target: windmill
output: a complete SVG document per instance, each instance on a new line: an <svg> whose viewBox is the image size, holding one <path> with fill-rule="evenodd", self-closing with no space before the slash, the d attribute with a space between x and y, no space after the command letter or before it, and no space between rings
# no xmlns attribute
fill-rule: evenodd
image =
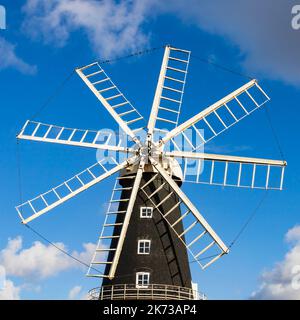
<svg viewBox="0 0 300 320"><path fill-rule="evenodd" d="M75 69L79 76L113 118L131 142L124 146L122 139L112 142L111 135L101 131L86 130L69 128L32 121L27 121L17 138L30 140L91 148L108 151L109 156L98 161L93 165L54 188L16 207L23 224L27 224L37 218L110 176L118 173L96 250L91 262L87 275L102 278L102 286L90 293L97 299L195 299L188 258L190 257L205 269L229 252L228 248L180 187L186 181L217 185L282 190L286 162L282 161L204 153L199 151L208 142L261 107L270 100L268 96L256 80L252 80L241 87L184 122L178 125L191 52L166 45L148 125L144 126L143 117L118 88L98 62ZM94 272L102 268L101 273Z"/></svg>

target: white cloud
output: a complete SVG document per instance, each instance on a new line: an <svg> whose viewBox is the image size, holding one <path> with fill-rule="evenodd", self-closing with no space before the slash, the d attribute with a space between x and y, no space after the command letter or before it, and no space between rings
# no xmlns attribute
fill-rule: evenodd
<svg viewBox="0 0 300 320"><path fill-rule="evenodd" d="M75 286L69 291L68 298L70 300L88 300L90 299L88 293L84 292L82 287L80 286Z"/></svg>
<svg viewBox="0 0 300 320"><path fill-rule="evenodd" d="M286 241L292 245L291 249L287 253L282 261L277 263L272 269L263 273L261 277L261 284L259 289L252 294L251 298L256 299L287 299L300 300L300 226L295 226L294 228L290 229L287 233L285 237Z"/></svg>
<svg viewBox="0 0 300 320"><path fill-rule="evenodd" d="M282 80L295 85L300 85L300 75L298 71L300 67L300 51L299 30L294 30L291 26L292 17L291 10L296 0L275 1L271 0L255 0L251 1L221 0L190 0L187 5L185 0L174 0L171 5L168 1L148 0L126 0L122 1L110 0L97 1L93 0L28 0L22 9L25 14L23 28L32 38L43 39L45 43L54 43L59 46L65 45L73 31L83 31L87 36L95 52L102 57L109 57L139 48L149 42L151 33L149 23L150 19L159 17L165 14L172 14L180 19L188 25L192 24L210 33L220 35L238 48L240 52L240 59L248 72L275 79ZM164 32L171 32L172 26L167 27Z"/></svg>
<svg viewBox="0 0 300 320"><path fill-rule="evenodd" d="M6 280L3 288L0 288L0 300L19 300L20 298L20 294L21 288L14 285L14 283L10 280Z"/></svg>
<svg viewBox="0 0 300 320"><path fill-rule="evenodd" d="M22 73L31 75L36 73L36 66L33 66L23 61L16 53L16 46L12 44L6 40L4 38L0 37L0 57L1 55L0 64L0 70L8 68L13 68L21 72Z"/></svg>
<svg viewBox="0 0 300 320"><path fill-rule="evenodd" d="M172 12L183 19L187 24L194 24L205 31L222 36L226 40L230 40L240 51L243 64L248 71L262 74L274 79L279 79L295 85L300 85L300 76L299 72L300 66L300 42L299 40L300 34L299 30L294 30L291 26L292 17L291 12L293 6L297 2L294 0L277 1L271 0L254 0L250 1L222 0L201 0L203 1L193 0L189 1L189 5L186 5L186 1L180 0L175 0L170 6L168 2L161 2L161 10L165 12Z"/></svg>
<svg viewBox="0 0 300 320"><path fill-rule="evenodd" d="M60 272L70 269L81 267L78 263L58 250L54 247L50 245L45 245L38 241L34 242L32 246L28 248L23 248L22 237L18 237L13 239L9 239L7 247L0 251L0 263L5 267L7 276L12 276L25 278L31 280L44 279L56 275ZM84 250L80 252L76 251L70 252L73 256L82 261L89 264L96 245L89 243L83 244ZM69 251L63 243L55 243L55 245L64 250Z"/></svg>
<svg viewBox="0 0 300 320"><path fill-rule="evenodd" d="M286 241L289 242L294 242L299 243L300 241L300 226L297 226L293 228L288 231L285 237ZM300 264L300 261L299 262Z"/></svg>
<svg viewBox="0 0 300 320"><path fill-rule="evenodd" d="M147 37L142 30L142 25L145 19L145 13L149 13L149 7L152 1L121 1L105 0L101 1L91 0L51 0L47 1L41 0L28 0L22 9L25 14L25 20L23 26L24 30L32 37L38 39L42 38L47 43L54 43L59 46L65 45L72 32L81 30L86 34L90 41L95 52L103 57L105 57L132 50L144 45L147 41Z"/></svg>
<svg viewBox="0 0 300 320"><path fill-rule="evenodd" d="M82 289L82 287L80 286L74 286L69 292L68 299L71 300L78 300L79 294L81 293Z"/></svg>
<svg viewBox="0 0 300 320"><path fill-rule="evenodd" d="M0 291L3 287L4 288L6 277L6 272L4 266L0 265Z"/></svg>

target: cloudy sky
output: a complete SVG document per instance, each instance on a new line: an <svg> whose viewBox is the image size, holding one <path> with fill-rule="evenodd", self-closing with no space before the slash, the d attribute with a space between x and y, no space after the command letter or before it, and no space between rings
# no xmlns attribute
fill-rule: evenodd
<svg viewBox="0 0 300 320"><path fill-rule="evenodd" d="M300 253L299 200L298 132L300 81L300 30L292 29L292 8L298 2L293 0L213 1L171 1L146 0L142 1L84 0L18 0L0 2L6 7L7 28L0 31L0 41L1 147L0 169L2 178L0 240L0 299L84 299L88 290L99 285L98 280L84 278L86 269L20 225L14 206L20 202L20 190L24 199L30 198L52 187L95 162L94 151L21 142L21 162L17 163L15 135L26 120L36 113L55 89L76 66L87 64L98 59L103 60L127 55L138 50L159 47L168 44L191 50L193 54L181 118L186 119L246 82L245 78L204 63L196 57L207 60L259 79L272 99L268 106L270 115L288 166L284 192L270 192L254 219L228 256L204 272L192 265L193 279L210 299L255 299L300 298L299 278ZM34 222L33 226L49 238L58 246L86 263L90 260L100 228L113 179L105 182ZM230 243L263 196L263 191L244 190L193 185L185 186L185 190L203 214L219 233L226 243ZM73 127L97 129L110 127L114 125L77 77L72 77L60 95L44 110L37 115L37 120ZM150 109L163 51L158 49L154 53L107 64L107 70L134 104L147 117ZM206 147L211 151L240 155L280 159L278 148L264 111L260 110ZM22 167L22 182L18 182L19 163Z"/></svg>

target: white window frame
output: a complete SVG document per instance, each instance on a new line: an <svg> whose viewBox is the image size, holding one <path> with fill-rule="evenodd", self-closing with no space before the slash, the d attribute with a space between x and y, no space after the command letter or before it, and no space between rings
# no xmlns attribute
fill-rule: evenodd
<svg viewBox="0 0 300 320"><path fill-rule="evenodd" d="M136 288L148 288L148 287L150 283L150 272L137 272L136 275ZM139 284L139 276L140 276L144 277L142 279L143 284ZM147 284L144 284L145 279L145 275L147 278Z"/></svg>
<svg viewBox="0 0 300 320"><path fill-rule="evenodd" d="M140 218L152 218L153 214L153 207L140 207ZM152 213L148 214L147 210L149 210L149 208L151 212ZM145 210L145 213L142 212Z"/></svg>
<svg viewBox="0 0 300 320"><path fill-rule="evenodd" d="M140 255L149 255L151 251L151 240L145 239L140 239L139 241L138 239L138 244L137 253ZM147 244L145 243L149 244L148 246L149 248L149 252L145 252L141 252L141 245L142 243ZM145 251L145 246L146 248L145 244L143 247L144 251Z"/></svg>

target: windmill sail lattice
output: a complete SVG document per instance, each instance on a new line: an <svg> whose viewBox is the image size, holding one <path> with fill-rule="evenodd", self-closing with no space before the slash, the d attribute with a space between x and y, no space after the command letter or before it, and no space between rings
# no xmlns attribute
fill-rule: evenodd
<svg viewBox="0 0 300 320"><path fill-rule="evenodd" d="M120 179L126 179L132 182L136 176L133 175L125 177L117 177L113 188L110 200L109 200L102 229L97 245L97 247L94 254L89 268L86 276L95 277L109 277L109 270L113 261L120 237L123 224L123 220L121 223L119 217L125 215L128 203L132 189L132 186L128 187L122 187L119 183ZM94 271L99 269L99 265L102 266L101 270L103 271L107 270L107 272L97 273ZM121 196L124 191L129 195L125 198L121 198Z"/></svg>
<svg viewBox="0 0 300 320"><path fill-rule="evenodd" d="M270 99L258 84L256 80L253 80L240 88L201 112L166 134L162 139L160 143L165 144L169 141L171 141L176 150L183 151L176 143L175 140L176 137L183 140L183 145L187 145L189 150L185 151L193 151L197 150L205 144L249 115L269 101ZM186 133L188 129L192 130L195 135L199 139L195 139L197 143L193 143ZM205 131L205 136L200 132Z"/></svg>
<svg viewBox="0 0 300 320"><path fill-rule="evenodd" d="M80 129L64 127L53 125L32 121L27 121L23 128L18 136L19 139L23 139L42 142L47 142L51 143L64 144L89 148L101 149L105 150L116 151L135 154L135 150L128 148L123 148L122 145L123 143L122 136L116 141L111 142L113 134L112 132L101 131Z"/></svg>
<svg viewBox="0 0 300 320"><path fill-rule="evenodd" d="M135 134L143 129L144 120L140 113L138 112L105 72L99 64L98 61L92 64L75 70L78 74L108 111L117 121L123 130L135 141L137 141Z"/></svg>
<svg viewBox="0 0 300 320"><path fill-rule="evenodd" d="M150 183L159 176L163 181L162 186L168 185L168 192L164 199L157 204L153 200L153 196L160 190L156 190L150 194L145 191L145 185L141 188L147 197L152 203L154 207L162 216L167 222L178 237L183 242L185 246L190 252L194 259L200 264L202 268L205 268L229 251L227 247L212 229L207 222L185 195L174 181L165 173L163 168L153 159L152 162L158 173L147 183ZM178 196L178 202L166 212L161 211L162 204L174 195ZM201 262L202 255L211 249L217 249L217 253L208 255L214 258L209 260L203 266ZM179 204L183 213L178 219L174 220L172 214L174 210L178 207ZM184 231L177 231L177 225L184 221L187 223ZM187 241L188 237L191 233L193 235L191 240ZM203 247L204 240L210 242Z"/></svg>
<svg viewBox="0 0 300 320"><path fill-rule="evenodd" d="M47 212L66 201L82 192L113 174L128 166L128 160L120 164L113 158L110 159L115 162L115 166L111 169L108 169L104 163L104 159L103 159L81 172L48 191L16 207L17 210L24 224L29 222Z"/></svg>
<svg viewBox="0 0 300 320"><path fill-rule="evenodd" d="M134 145L130 147L124 146L122 139L113 139L112 134L101 130L83 130L31 121L27 121L18 136L19 139L105 150L110 151L109 158L104 158L56 187L16 207L21 219L24 224L28 223L105 179L118 173L94 255L87 275L102 278L102 286L96 297L100 299L194 299L196 294L192 291L189 257L193 259L204 269L229 252L228 248L204 217L180 188L182 183L189 182L253 188L282 190L286 161L221 155L198 152L199 148L264 105L270 98L254 79L184 122L178 125L191 52L187 50L166 46L148 124L146 126L142 116L117 87L98 62L76 69L77 73L103 106L129 138ZM144 128L148 135L143 138L137 134ZM119 161L119 153L125 156L125 160ZM95 268L101 272L95 274Z"/></svg>
<svg viewBox="0 0 300 320"><path fill-rule="evenodd" d="M177 126L180 114L183 97L186 81L191 52L189 51L171 47L167 47L165 51L160 74L151 112L154 116L149 119L148 130L149 134L156 133L158 137L161 133L166 133L166 129L170 130Z"/></svg>
<svg viewBox="0 0 300 320"><path fill-rule="evenodd" d="M182 163L181 163L183 175L181 181L189 182L225 186L250 188L255 189L259 189L282 190L285 167L285 161L276 161L252 158L219 155L215 154L206 154L187 152L174 152L166 152L166 156L182 158Z"/></svg>

